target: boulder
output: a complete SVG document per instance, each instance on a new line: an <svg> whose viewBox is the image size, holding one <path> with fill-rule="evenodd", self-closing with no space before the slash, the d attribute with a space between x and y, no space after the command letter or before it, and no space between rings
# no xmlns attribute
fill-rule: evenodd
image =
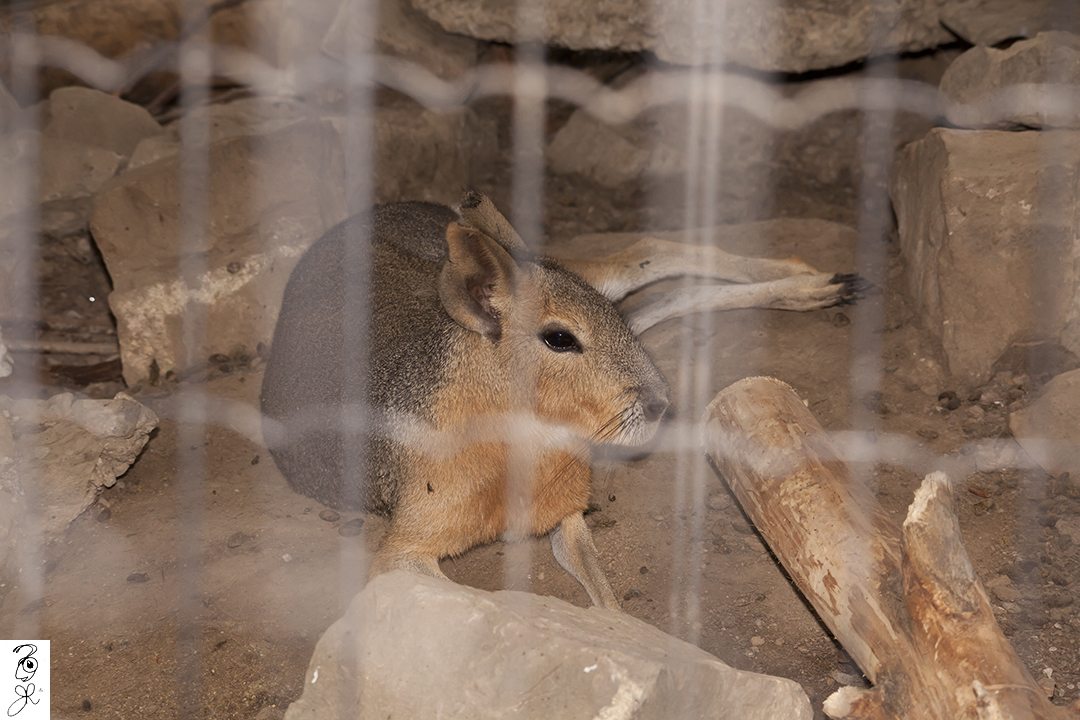
<svg viewBox="0 0 1080 720"><path fill-rule="evenodd" d="M231 102L211 104L192 109L185 114L190 122L204 125L210 142L246 135L252 136L269 134L296 124L304 120L318 119L322 115L315 107L295 98L267 96L255 96L235 100ZM138 145L125 169L129 171L177 154L180 150L180 123L174 122L164 126L162 134L142 140Z"/></svg>
<svg viewBox="0 0 1080 720"><path fill-rule="evenodd" d="M1080 31L1080 15L1068 12L1067 6L1058 0L1025 0L1021 3L1014 0L962 0L941 3L940 17L942 24L961 38L974 45L993 46L1007 40L1032 37L1041 32L1052 30Z"/></svg>
<svg viewBox="0 0 1080 720"><path fill-rule="evenodd" d="M29 550L58 540L71 522L92 505L102 488L111 487L137 457L159 420L151 410L123 393L110 400L77 399L69 392L46 400L0 398L0 577L15 577L19 568L13 566Z"/></svg>
<svg viewBox="0 0 1080 720"><path fill-rule="evenodd" d="M1080 370L1074 370L1055 377L1041 389L1036 397L1024 407L1011 413L1009 421L1011 431L1019 444L1046 472L1055 477L1067 472L1072 477L1080 477Z"/></svg>
<svg viewBox="0 0 1080 720"><path fill-rule="evenodd" d="M280 298L292 267L309 244L345 216L343 147L340 138L329 121L311 120L265 136L236 136L212 143L207 149L208 168L205 227L191 228L192 237L182 238L180 157L172 156L117 177L96 195L90 227L114 283L109 305L116 317L125 379L128 384L202 366L212 354L254 357L259 342L269 344ZM185 335L184 320L197 312L204 313L204 337L192 340Z"/></svg>
<svg viewBox="0 0 1080 720"><path fill-rule="evenodd" d="M321 118L315 110L294 102L250 101L233 112L208 110L212 141L206 151L209 171L206 227L182 244L178 144L151 137L135 151L135 168L113 179L95 196L91 229L114 284L109 304L117 320L125 380L127 384L199 368L214 354L240 359L255 357L260 342L269 346L285 282L302 252L329 228L370 204L373 198L360 187L349 194L345 169L350 149L374 131L372 175L375 202L412 199L456 203L478 164L494 157L494 136L469 109L455 114L436 114L404 99L376 109L374 119L335 117ZM205 337L190 346L182 321L197 309L205 314Z"/></svg>
<svg viewBox="0 0 1080 720"><path fill-rule="evenodd" d="M995 363L1022 361L1043 346L1048 354L1080 355L1080 215L1077 211L1080 164L1080 133L1069 131L1026 132L972 131L939 128L903 150L894 169L891 194L898 222L900 245L907 267L908 289L927 329L940 342L951 375L975 386L987 381L995 371L1026 368L995 367Z"/></svg>
<svg viewBox="0 0 1080 720"><path fill-rule="evenodd" d="M52 92L43 110L42 125L42 134L47 137L102 148L120 156L129 157L141 140L162 134L163 130L146 109L107 93L88 88L72 86L58 89Z"/></svg>
<svg viewBox="0 0 1080 720"><path fill-rule="evenodd" d="M639 0L612 0L602 3L582 3L575 0L555 0L544 4L545 14L530 21L547 43L575 50L649 51L665 62L682 65L731 63L763 71L800 72L841 66L868 56L927 49L950 41L953 36L938 23L938 3L933 0L903 0L885 5L867 0L831 0L774 4ZM448 31L491 41L513 43L519 41L517 4L493 0L412 0L413 4Z"/></svg>
<svg viewBox="0 0 1080 720"><path fill-rule="evenodd" d="M42 203L58 200L90 196L115 174L124 158L102 147L45 136L35 130L20 130L0 137L0 204L0 221L35 209Z"/></svg>
<svg viewBox="0 0 1080 720"><path fill-rule="evenodd" d="M630 616L595 608L584 610L553 598L509 591L491 593L454 584L449 581L397 571L376 577L351 603L346 613L320 638L308 668L302 696L287 709L286 720L353 718L538 718L729 718L742 720L811 718L813 714L803 690L790 680L735 670L698 648L670 636Z"/></svg>
<svg viewBox="0 0 1080 720"><path fill-rule="evenodd" d="M967 128L1007 129L1060 127L1080 128L1080 36L1065 32L1044 32L1029 40L1020 41L1003 50L989 47L975 47L962 54L948 68L941 79L940 88L947 101L946 116L952 124Z"/></svg>
<svg viewBox="0 0 1080 720"><path fill-rule="evenodd" d="M344 0L321 45L323 52L337 60L345 60L348 53L357 51L373 40L376 52L383 55L405 58L421 66L438 77L449 80L459 76L477 63L479 47L476 39L446 32L440 26L408 4L407 0L381 0L378 7L378 27L373 39L363 34L370 33L370 23L364 22L367 3L351 0Z"/></svg>

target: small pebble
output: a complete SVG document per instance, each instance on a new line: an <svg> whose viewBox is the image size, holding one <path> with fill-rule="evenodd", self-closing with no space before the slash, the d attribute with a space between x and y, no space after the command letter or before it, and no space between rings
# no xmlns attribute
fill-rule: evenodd
<svg viewBox="0 0 1080 720"><path fill-rule="evenodd" d="M950 411L958 409L962 404L962 402L955 391L947 390L939 394L938 399L942 406Z"/></svg>
<svg viewBox="0 0 1080 720"><path fill-rule="evenodd" d="M838 685L845 686L854 686L861 685L860 679L853 675L839 671L834 671L832 674L832 678Z"/></svg>
<svg viewBox="0 0 1080 720"><path fill-rule="evenodd" d="M844 327L851 324L850 318L846 314L842 312L838 312L833 316L832 320L832 324L836 327Z"/></svg>
<svg viewBox="0 0 1080 720"><path fill-rule="evenodd" d="M338 534L345 537L351 537L359 535L361 533L364 522L363 518L355 518L339 525Z"/></svg>
<svg viewBox="0 0 1080 720"><path fill-rule="evenodd" d="M752 646L757 647L761 647L766 643L765 639L759 636L753 636L751 639Z"/></svg>
<svg viewBox="0 0 1080 720"><path fill-rule="evenodd" d="M90 699L83 699L81 704L83 711L88 711L92 710L92 704Z"/></svg>
<svg viewBox="0 0 1080 720"><path fill-rule="evenodd" d="M641 566L639 572L642 576L648 573L649 571L647 567L648 566Z"/></svg>
<svg viewBox="0 0 1080 720"><path fill-rule="evenodd" d="M247 537L243 532L238 531L232 534L227 540L227 547L232 548L236 548L243 544Z"/></svg>
<svg viewBox="0 0 1080 720"><path fill-rule="evenodd" d="M711 510L718 511L726 509L731 506L732 502L730 497L728 494L719 492L710 495L707 501L707 505Z"/></svg>
<svg viewBox="0 0 1080 720"><path fill-rule="evenodd" d="M331 509L322 509L319 514L319 518L327 522L337 522L341 517L339 513Z"/></svg>
<svg viewBox="0 0 1080 720"><path fill-rule="evenodd" d="M130 583L144 583L149 581L149 577L147 573L143 573L132 573L127 576L126 581Z"/></svg>

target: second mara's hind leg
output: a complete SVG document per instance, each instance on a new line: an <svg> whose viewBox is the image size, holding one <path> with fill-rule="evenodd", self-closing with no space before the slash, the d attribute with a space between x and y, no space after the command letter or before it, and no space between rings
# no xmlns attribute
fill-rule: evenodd
<svg viewBox="0 0 1080 720"><path fill-rule="evenodd" d="M806 311L854 302L864 287L864 282L856 275L828 275L817 273L797 275L780 280L742 285L690 286L661 293L624 313L624 319L636 335L665 320L697 312L729 310L747 308L761 308Z"/></svg>
<svg viewBox="0 0 1080 720"><path fill-rule="evenodd" d="M674 277L700 277L744 284L762 283L804 274L831 277L832 273L822 273L798 258L776 259L752 258L732 254L713 246L686 244L647 236L620 252L597 260L561 260L563 265L581 277L611 301L617 302L630 293L658 280Z"/></svg>

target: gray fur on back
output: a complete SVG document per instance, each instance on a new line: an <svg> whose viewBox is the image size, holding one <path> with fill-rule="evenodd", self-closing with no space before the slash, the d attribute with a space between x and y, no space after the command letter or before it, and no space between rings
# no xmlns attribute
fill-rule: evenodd
<svg viewBox="0 0 1080 720"><path fill-rule="evenodd" d="M429 418L428 397L439 387L447 353L455 335L464 332L441 308L434 280L446 255L445 227L457 217L448 207L426 203L398 203L376 207L331 229L307 251L294 270L286 288L263 383L261 399L267 445L292 488L332 507L389 513L397 501L400 458L392 443L382 435L369 436L370 422L382 422L387 412L399 411L421 419Z"/></svg>

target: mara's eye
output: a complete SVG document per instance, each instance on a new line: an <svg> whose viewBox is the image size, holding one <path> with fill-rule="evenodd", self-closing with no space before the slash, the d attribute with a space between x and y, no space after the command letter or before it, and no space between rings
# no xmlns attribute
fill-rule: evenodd
<svg viewBox="0 0 1080 720"><path fill-rule="evenodd" d="M582 352L582 349L574 335L566 330L558 329L552 329L544 331L540 335L540 339L552 350L556 352Z"/></svg>

